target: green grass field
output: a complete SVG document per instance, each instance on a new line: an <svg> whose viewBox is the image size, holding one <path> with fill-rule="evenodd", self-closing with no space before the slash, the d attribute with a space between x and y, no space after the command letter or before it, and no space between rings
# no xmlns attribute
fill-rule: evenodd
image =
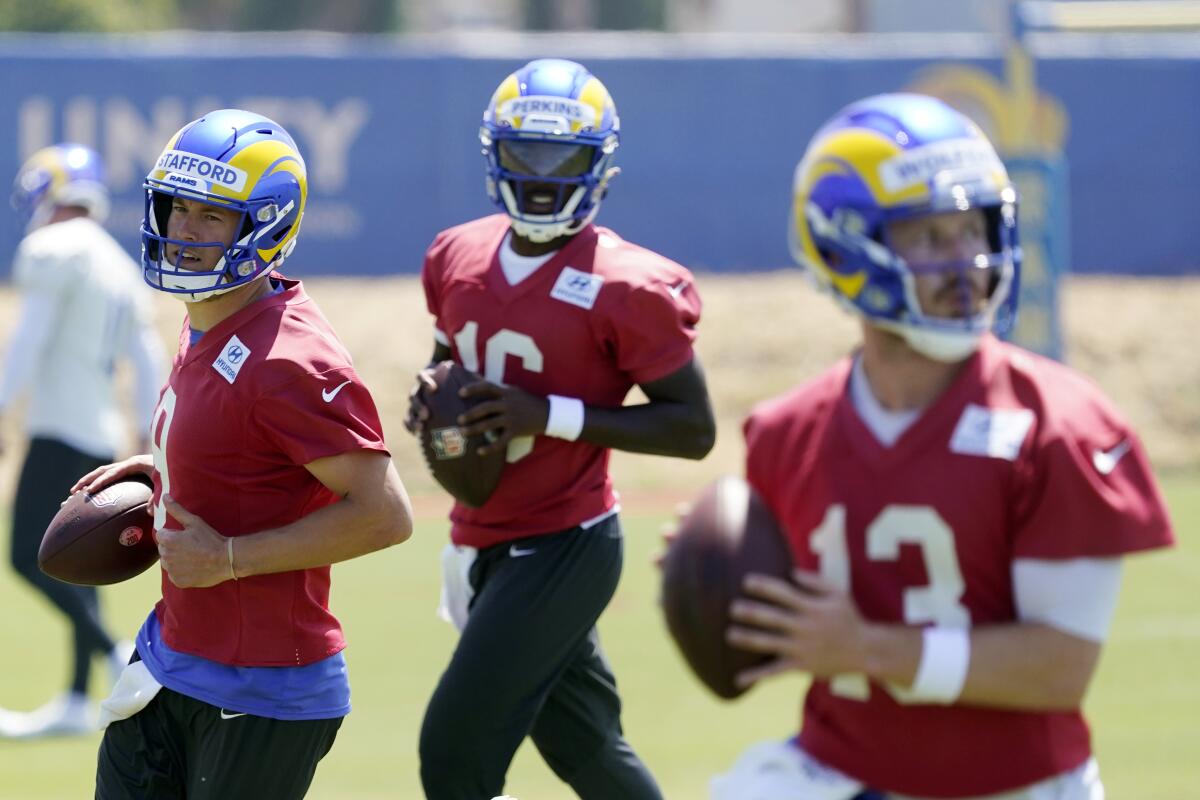
<svg viewBox="0 0 1200 800"><path fill-rule="evenodd" d="M1165 486L1181 545L1172 552L1137 557L1129 563L1116 623L1087 703L1110 800L1171 800L1196 796L1200 749L1200 683L1193 677L1200 662L1200 562L1195 531L1200 524L1200 475L1167 478ZM310 797L331 799L420 798L415 742L423 707L453 644L452 629L433 615L439 587L438 552L445 539L445 524L422 519L413 540L400 547L335 568L333 606L347 627L354 708L318 774ZM705 798L707 776L728 766L744 746L762 739L787 735L796 726L803 681L782 678L729 705L709 698L689 675L667 639L656 603L657 575L649 560L659 545L658 527L668 517L632 509L626 514L627 558L623 582L600 627L623 691L627 733L673 800ZM46 605L6 570L0 580L0 641L8 642L0 670L0 706L28 710L66 684L65 627ZM29 742L0 741L0 799L91 797L98 735L83 738ZM104 592L107 614L115 629L131 636L158 596L157 570ZM521 800L555 800L572 796L528 746L521 749L510 773L507 791ZM103 693L103 675L98 661L93 692Z"/></svg>

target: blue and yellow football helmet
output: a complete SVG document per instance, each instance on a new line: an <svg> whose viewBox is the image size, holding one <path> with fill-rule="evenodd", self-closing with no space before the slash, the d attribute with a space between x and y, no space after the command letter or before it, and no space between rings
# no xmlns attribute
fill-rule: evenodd
<svg viewBox="0 0 1200 800"><path fill-rule="evenodd" d="M901 334L914 349L934 359L956 361L972 353L986 331L1006 332L1015 320L1020 270L1015 190L991 143L973 122L938 99L916 94L888 94L868 98L845 107L817 132L795 172L789 236L793 255L822 288L832 293L845 307L877 326ZM932 264L908 264L890 246L886 227L893 221L925 215L978 208L984 212L990 251L970 260ZM923 312L915 291L916 275L938 271L987 269L989 292L982 309L954 318L932 316Z"/></svg>
<svg viewBox="0 0 1200 800"><path fill-rule="evenodd" d="M103 222L109 212L109 194L104 182L105 174L103 162L95 151L81 144L63 143L38 150L22 165L14 181L11 202L29 231L44 225L56 207L71 206L84 208L92 219Z"/></svg>
<svg viewBox="0 0 1200 800"><path fill-rule="evenodd" d="M486 185L489 198L511 218L514 232L535 242L544 242L578 232L595 218L609 181L620 171L611 165L619 142L619 117L607 88L582 65L563 59L536 59L507 77L495 91L484 113L480 136L486 163Z"/></svg>
<svg viewBox="0 0 1200 800"><path fill-rule="evenodd" d="M192 302L215 296L252 281L279 267L294 249L307 198L307 175L304 161L292 137L279 125L266 117L243 109L216 110L184 126L168 143L145 180L145 212L141 231L144 278L149 285ZM242 215L238 234L229 246L222 242L185 242L167 238L167 223L175 196L233 209ZM166 260L167 244L183 247L220 247L224 255L212 271L192 271Z"/></svg>

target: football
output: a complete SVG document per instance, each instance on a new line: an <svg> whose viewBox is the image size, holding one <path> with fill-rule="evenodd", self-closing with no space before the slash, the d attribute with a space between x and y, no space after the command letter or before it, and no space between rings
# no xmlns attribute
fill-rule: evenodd
<svg viewBox="0 0 1200 800"><path fill-rule="evenodd" d="M430 414L420 427L420 440L424 456L432 475L442 487L464 505L475 507L483 505L495 490L506 462L503 450L480 456L477 449L487 441L483 436L466 437L457 423L458 417L474 404L460 397L458 392L462 387L481 380L480 376L451 361L442 361L434 368L433 378L438 390L422 389L420 397Z"/></svg>
<svg viewBox="0 0 1200 800"><path fill-rule="evenodd" d="M734 684L736 674L770 659L766 656L735 649L725 642L726 629L731 623L727 607L741 592L742 578L751 571L785 579L793 563L782 531L766 505L744 480L726 475L710 485L698 497L663 557L661 604L670 633L692 671L712 692L724 699L734 699L745 691Z"/></svg>
<svg viewBox="0 0 1200 800"><path fill-rule="evenodd" d="M81 491L69 497L49 524L39 548L38 561L42 572L61 581L84 585L107 585L124 581L141 573L157 562L159 556L153 533L153 516L150 506L152 490L149 477L139 476L114 483L94 495Z"/></svg>

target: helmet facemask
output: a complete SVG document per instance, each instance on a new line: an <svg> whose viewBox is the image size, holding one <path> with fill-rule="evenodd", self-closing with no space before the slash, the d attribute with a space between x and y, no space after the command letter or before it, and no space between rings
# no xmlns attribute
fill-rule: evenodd
<svg viewBox="0 0 1200 800"><path fill-rule="evenodd" d="M620 170L610 165L618 142L614 135L597 144L576 140L557 140L552 136L513 135L507 132L493 132L486 127L481 129L480 138L488 168L487 185L489 196L509 215L514 233L533 242L542 243L577 233L594 220L608 183Z"/></svg>
<svg viewBox="0 0 1200 800"><path fill-rule="evenodd" d="M971 355L986 332L1008 333L1015 321L1019 278L1020 251L1016 237L1016 193L1009 185L998 191L981 189L948 173L928 203L890 209L841 207L828 216L816 202L810 202L806 210L807 226L821 259L833 274L865 275L864 284L852 294L845 293L823 270L809 270L821 288L831 291L841 304L878 327L899 334L915 350L934 360L953 362ZM889 231L890 224L940 214L971 211L981 211L987 251L957 259L909 263L895 251ZM944 285L936 290L940 308L923 308L919 281L926 281L944 275ZM806 261L801 243L793 240L793 252L801 262ZM947 313L950 299L957 292L958 308Z"/></svg>
<svg viewBox="0 0 1200 800"><path fill-rule="evenodd" d="M986 332L1008 333L1015 321L1020 252L1016 242L1016 192L1009 186L998 192L973 190L968 182L956 182L953 175L946 175L944 187L937 187L932 203L923 209L888 214L879 235L903 286L904 309L895 320L880 321L880 326L898 332L915 350L932 359L953 362L971 355ZM979 243L955 257L925 260L906 259L897 252L906 248L895 239L894 232L903 221L923 218L931 224L934 216L953 215L957 222L969 229L977 218L980 229L972 235Z"/></svg>
<svg viewBox="0 0 1200 800"><path fill-rule="evenodd" d="M270 198L241 202L159 185L146 190L146 223L142 229L143 261L147 281L152 287L172 294L187 302L194 302L221 295L264 276L284 259L294 245L294 239L277 255L268 268L259 261L258 250L270 250L288 233L291 223L281 226L292 209L290 202L281 212ZM213 241L201 242L171 238L167 232L172 205L176 196L236 211L240 214L235 227L239 234L232 242ZM184 264L185 251L202 251L207 249L219 249L220 257L211 269L192 269ZM168 258L171 249L176 249L174 260Z"/></svg>

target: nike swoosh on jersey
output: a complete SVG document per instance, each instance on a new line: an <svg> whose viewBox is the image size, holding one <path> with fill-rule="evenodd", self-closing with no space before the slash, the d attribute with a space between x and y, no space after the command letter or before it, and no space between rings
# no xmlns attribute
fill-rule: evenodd
<svg viewBox="0 0 1200 800"><path fill-rule="evenodd" d="M352 381L348 379L336 387L331 391L323 389L321 394L324 401L327 403L331 402L345 386Z"/></svg>
<svg viewBox="0 0 1200 800"><path fill-rule="evenodd" d="M673 298L678 298L688 284L688 280L681 280L679 283L668 288L668 292L672 295Z"/></svg>
<svg viewBox="0 0 1200 800"><path fill-rule="evenodd" d="M534 554L536 552L536 548L520 548L513 544L510 548L509 553L510 557L517 558Z"/></svg>
<svg viewBox="0 0 1200 800"><path fill-rule="evenodd" d="M1126 438L1112 448L1106 451L1099 449L1093 451L1092 460L1094 468L1102 475L1107 475L1113 472L1121 458L1131 449L1131 440Z"/></svg>
<svg viewBox="0 0 1200 800"><path fill-rule="evenodd" d="M220 711L220 715L221 719L226 720L232 719L243 716L247 716L246 712L238 712L232 713L226 712L226 710L222 708Z"/></svg>

